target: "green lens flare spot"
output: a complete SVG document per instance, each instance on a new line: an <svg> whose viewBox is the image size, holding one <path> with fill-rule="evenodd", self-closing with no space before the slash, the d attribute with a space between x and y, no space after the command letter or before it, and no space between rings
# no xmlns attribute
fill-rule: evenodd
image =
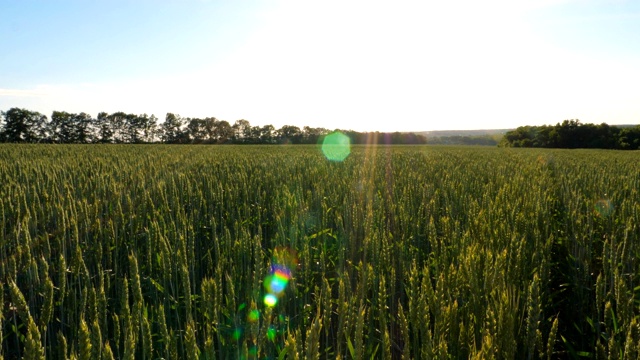
<svg viewBox="0 0 640 360"><path fill-rule="evenodd" d="M349 137L344 134L340 132L335 132L326 136L323 141L322 146L322 151L324 155L328 160L340 162L345 160L349 156L351 149L351 142Z"/></svg>
<svg viewBox="0 0 640 360"><path fill-rule="evenodd" d="M278 300L276 296L272 294L266 294L264 298L264 304L269 307L274 307L277 303Z"/></svg>
<svg viewBox="0 0 640 360"><path fill-rule="evenodd" d="M236 341L240 339L242 334L242 330L240 328L237 328L233 331L232 335L232 339Z"/></svg>
<svg viewBox="0 0 640 360"><path fill-rule="evenodd" d="M248 349L248 356L249 354L252 358L253 357L257 356L258 352L258 350L257 346L253 346Z"/></svg>
<svg viewBox="0 0 640 360"><path fill-rule="evenodd" d="M606 199L601 199L595 202L594 209L597 214L602 217L608 217L613 211L613 206L610 200Z"/></svg>
<svg viewBox="0 0 640 360"><path fill-rule="evenodd" d="M270 327L267 331L267 337L269 340L273 342L275 340L276 334L276 330L272 327Z"/></svg>
<svg viewBox="0 0 640 360"><path fill-rule="evenodd" d="M259 311L257 310L252 310L248 315L248 321L251 322L255 322L259 320Z"/></svg>

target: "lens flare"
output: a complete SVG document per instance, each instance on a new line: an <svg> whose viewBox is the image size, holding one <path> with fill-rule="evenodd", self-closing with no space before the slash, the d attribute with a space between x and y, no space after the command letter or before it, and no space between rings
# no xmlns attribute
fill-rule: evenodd
<svg viewBox="0 0 640 360"><path fill-rule="evenodd" d="M294 251L284 247L277 247L273 250L272 257L273 255L271 268L263 283L266 293L263 300L265 305L268 307L274 307L277 303L279 298L282 297L287 286L292 277L291 269L297 267L297 259Z"/></svg>
<svg viewBox="0 0 640 360"><path fill-rule="evenodd" d="M275 265L272 271L272 275L267 276L265 280L265 287L268 292L277 296L280 296L285 289L291 276L290 275L290 271L284 267L280 265Z"/></svg>
<svg viewBox="0 0 640 360"><path fill-rule="evenodd" d="M252 356L253 357L257 356L258 352L258 350L257 346L253 345L248 350L248 355Z"/></svg>
<svg viewBox="0 0 640 360"><path fill-rule="evenodd" d="M326 136L323 141L322 147L322 151L324 155L328 160L333 161L340 162L345 160L349 156L351 149L351 143L350 138L346 135L338 131L337 131Z"/></svg>
<svg viewBox="0 0 640 360"><path fill-rule="evenodd" d="M257 310L253 310L249 312L248 317L248 321L251 322L255 322L259 320L259 311Z"/></svg>
<svg viewBox="0 0 640 360"><path fill-rule="evenodd" d="M269 307L274 307L277 303L278 299L275 295L271 294L267 294L264 298L264 304Z"/></svg>
<svg viewBox="0 0 640 360"><path fill-rule="evenodd" d="M600 216L605 217L609 216L613 211L613 206L610 200L606 199L600 199L595 203L594 208L595 212Z"/></svg>
<svg viewBox="0 0 640 360"><path fill-rule="evenodd" d="M275 339L276 335L276 331L274 327L272 326L271 325L267 331L267 337L269 340L273 342Z"/></svg>
<svg viewBox="0 0 640 360"><path fill-rule="evenodd" d="M299 263L294 251L280 246L273 249L271 265L271 269L263 282L266 293L263 300L265 305L269 307L275 307L279 300L284 295L284 291L291 280L291 269L294 269Z"/></svg>

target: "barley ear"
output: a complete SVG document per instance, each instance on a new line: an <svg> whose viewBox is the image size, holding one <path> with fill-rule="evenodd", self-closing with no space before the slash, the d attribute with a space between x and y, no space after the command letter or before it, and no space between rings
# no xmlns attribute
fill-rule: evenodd
<svg viewBox="0 0 640 360"><path fill-rule="evenodd" d="M102 360L115 360L115 358L112 351L108 341L107 341L104 346L104 350L102 353Z"/></svg>
<svg viewBox="0 0 640 360"><path fill-rule="evenodd" d="M94 319L91 326L90 340L91 344L91 359L102 359L102 336L100 327L97 319Z"/></svg>
<svg viewBox="0 0 640 360"><path fill-rule="evenodd" d="M24 360L44 360L45 358L44 348L42 347L40 333L33 319L30 317L28 320L28 325L27 336L25 341L24 354Z"/></svg>
<svg viewBox="0 0 640 360"><path fill-rule="evenodd" d="M39 326L42 331L46 330L47 326L51 319L53 311L54 290L54 286L52 281L51 281L48 276L45 279L43 287L44 287L44 301L42 305L40 315L39 322Z"/></svg>
<svg viewBox="0 0 640 360"><path fill-rule="evenodd" d="M31 317L27 303L22 293L14 281L12 279L9 284L11 295L11 300L16 308L21 321L26 324L28 324Z"/></svg>
<svg viewBox="0 0 640 360"><path fill-rule="evenodd" d="M194 325L191 320L187 325L186 333L185 338L186 352L186 356L188 360L198 360L200 356L200 351L197 345L197 341L195 333Z"/></svg>
<svg viewBox="0 0 640 360"><path fill-rule="evenodd" d="M80 323L79 337L78 342L79 360L92 360L92 349L91 336L87 325L83 317Z"/></svg>
<svg viewBox="0 0 640 360"><path fill-rule="evenodd" d="M152 359L153 353L153 342L150 325L147 316L143 316L141 322L142 340L144 359Z"/></svg>
<svg viewBox="0 0 640 360"><path fill-rule="evenodd" d="M319 349L320 343L320 335L322 327L322 320L318 315L313 321L308 330L306 334L305 354L307 360L318 360L320 357Z"/></svg>
<svg viewBox="0 0 640 360"><path fill-rule="evenodd" d="M62 332L58 331L57 336L57 358L60 359L64 360L68 359L67 352L67 342L65 337Z"/></svg>
<svg viewBox="0 0 640 360"><path fill-rule="evenodd" d="M403 344L402 351L402 359L407 360L411 359L410 344L410 340L409 325L403 309L402 305L400 301L398 301L398 314L399 324L401 332Z"/></svg>
<svg viewBox="0 0 640 360"><path fill-rule="evenodd" d="M558 328L558 317L556 317L553 322L552 325L549 335L546 348L546 355L548 360L551 360L554 352L554 347L556 339Z"/></svg>

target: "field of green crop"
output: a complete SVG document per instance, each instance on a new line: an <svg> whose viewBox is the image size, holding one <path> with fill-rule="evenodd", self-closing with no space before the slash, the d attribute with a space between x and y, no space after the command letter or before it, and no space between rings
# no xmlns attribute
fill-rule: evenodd
<svg viewBox="0 0 640 360"><path fill-rule="evenodd" d="M0 359L432 359L553 359L558 358L637 359L640 353L640 156L637 152L435 147L354 147L345 161L329 161L316 146L0 145Z"/></svg>

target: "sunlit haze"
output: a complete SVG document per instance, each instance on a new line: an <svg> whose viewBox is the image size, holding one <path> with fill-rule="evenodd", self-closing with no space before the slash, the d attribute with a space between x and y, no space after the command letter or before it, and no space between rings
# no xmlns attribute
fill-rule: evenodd
<svg viewBox="0 0 640 360"><path fill-rule="evenodd" d="M119 112L155 114L162 122L167 111L186 117L216 117L233 123L236 119L248 119L252 125L292 125L359 130L406 131L513 128L522 125L554 124L565 119L614 124L638 124L640 113L640 1L519 0L315 1L98 0L54 1L0 0L0 111L19 106L51 116L53 110L90 113Z"/></svg>

